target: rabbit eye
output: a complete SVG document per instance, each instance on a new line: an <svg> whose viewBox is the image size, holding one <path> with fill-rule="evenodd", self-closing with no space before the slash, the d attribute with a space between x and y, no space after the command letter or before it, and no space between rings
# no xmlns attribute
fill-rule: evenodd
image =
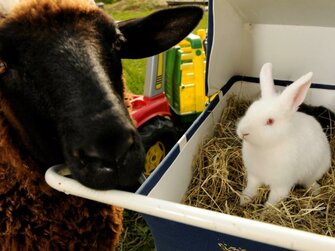
<svg viewBox="0 0 335 251"><path fill-rule="evenodd" d="M269 118L268 120L267 118L266 125L272 125L274 123L274 119L273 118Z"/></svg>

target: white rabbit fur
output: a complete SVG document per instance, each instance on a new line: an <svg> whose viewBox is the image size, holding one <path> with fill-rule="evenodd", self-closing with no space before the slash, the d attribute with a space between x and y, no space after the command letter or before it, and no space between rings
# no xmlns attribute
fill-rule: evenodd
<svg viewBox="0 0 335 251"><path fill-rule="evenodd" d="M239 122L237 128L237 134L243 140L242 151L243 160L247 173L247 187L243 190L240 200L241 205L250 201L252 197L256 195L258 187L263 184L268 185L271 189L267 203L274 204L287 197L292 187L297 184L303 185L307 188L311 188L312 192L317 193L319 189L319 185L315 182L327 171L330 166L331 160L331 154L329 142L320 125L313 117L297 111L298 107L303 101L311 84L312 73L306 74L286 88L280 95L275 92L274 83L272 77L272 65L269 62L262 67L260 75L261 98L253 103L249 108L244 116Z"/></svg>

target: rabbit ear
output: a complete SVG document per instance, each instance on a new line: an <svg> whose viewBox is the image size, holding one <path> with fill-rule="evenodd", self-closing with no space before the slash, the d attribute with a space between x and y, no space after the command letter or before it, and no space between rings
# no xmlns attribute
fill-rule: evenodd
<svg viewBox="0 0 335 251"><path fill-rule="evenodd" d="M282 105L288 108L288 110L293 111L297 111L299 106L304 100L307 94L308 89L311 85L311 81L313 74L314 73L310 72L305 75L301 77L293 83L286 88L280 96L280 98L282 101Z"/></svg>
<svg viewBox="0 0 335 251"><path fill-rule="evenodd" d="M277 94L276 93L274 86L274 83L272 75L272 65L271 63L267 63L263 65L260 72L260 78L261 96L263 98L269 98Z"/></svg>

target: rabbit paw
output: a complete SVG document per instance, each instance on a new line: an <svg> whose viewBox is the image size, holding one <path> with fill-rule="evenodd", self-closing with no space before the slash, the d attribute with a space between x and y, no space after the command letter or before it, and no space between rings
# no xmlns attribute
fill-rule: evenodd
<svg viewBox="0 0 335 251"><path fill-rule="evenodd" d="M276 187L271 189L268 199L265 204L267 205L272 204L270 205L275 205L279 202L284 199L288 196L290 191L290 187L286 187L278 188L280 187Z"/></svg>

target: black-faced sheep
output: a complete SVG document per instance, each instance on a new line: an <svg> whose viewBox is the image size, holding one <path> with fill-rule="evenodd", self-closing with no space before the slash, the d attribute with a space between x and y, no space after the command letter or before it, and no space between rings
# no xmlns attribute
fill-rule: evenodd
<svg viewBox="0 0 335 251"><path fill-rule="evenodd" d="M114 249L117 244L122 222L122 209L116 208L61 194L48 187L44 180L44 172L48 167L57 163L66 163L75 179L92 188L103 189L131 186L136 183L143 167L144 152L139 135L134 126L123 101L124 95L121 58L137 58L151 56L167 49L181 40L191 31L202 17L202 10L195 7L184 7L159 11L147 17L116 23L98 7L83 0L27 0L20 3L0 20L0 244L2 250L95 250Z"/></svg>

